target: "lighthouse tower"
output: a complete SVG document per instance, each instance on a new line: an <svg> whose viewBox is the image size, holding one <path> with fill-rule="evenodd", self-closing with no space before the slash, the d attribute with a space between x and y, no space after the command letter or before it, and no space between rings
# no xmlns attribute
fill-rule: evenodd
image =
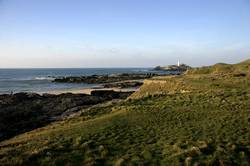
<svg viewBox="0 0 250 166"><path fill-rule="evenodd" d="M179 67L180 65L180 61L178 60L177 66Z"/></svg>

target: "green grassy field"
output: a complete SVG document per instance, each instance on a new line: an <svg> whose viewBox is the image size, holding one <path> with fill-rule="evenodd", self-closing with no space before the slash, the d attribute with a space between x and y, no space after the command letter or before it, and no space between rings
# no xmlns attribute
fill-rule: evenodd
<svg viewBox="0 0 250 166"><path fill-rule="evenodd" d="M250 60L243 63L235 65L230 65L218 64L212 67L194 69L181 76L157 77L146 81L139 91L135 93L127 100L116 103L112 103L86 110L81 113L81 116L65 121L55 123L46 127L35 130L18 136L0 143L0 165L117 165L230 165L250 165Z"/></svg>

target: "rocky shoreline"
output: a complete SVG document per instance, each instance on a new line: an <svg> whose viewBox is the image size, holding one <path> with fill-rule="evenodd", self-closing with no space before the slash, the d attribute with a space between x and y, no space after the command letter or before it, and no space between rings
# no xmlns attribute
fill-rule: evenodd
<svg viewBox="0 0 250 166"><path fill-rule="evenodd" d="M73 114L91 106L116 99L125 99L143 84L143 80L159 75L154 73L137 74L122 73L124 74L100 75L69 77L63 77L55 78L53 82L60 83L76 83L99 84L99 87L88 89L84 89L76 90L76 92L68 93L71 90L67 90L60 92L39 93L24 93L24 92L12 94L4 94L0 95L0 141L37 128L42 127L52 122L64 119Z"/></svg>
<svg viewBox="0 0 250 166"><path fill-rule="evenodd" d="M84 94L77 94L67 93L56 95L50 94L46 94L26 93L6 94L0 95L0 141L4 140L25 132L30 131L37 128L42 127L52 122L60 120L68 116L85 108L101 103L115 99L126 99L133 92L117 92L110 90L93 90L90 95Z"/></svg>
<svg viewBox="0 0 250 166"><path fill-rule="evenodd" d="M124 73L120 74L102 75L80 76L76 76L60 77L54 79L53 82L62 83L78 83L97 84L102 84L118 82L124 81L135 80L142 80L154 77L154 76L158 76L160 74L152 73L139 74L135 73Z"/></svg>

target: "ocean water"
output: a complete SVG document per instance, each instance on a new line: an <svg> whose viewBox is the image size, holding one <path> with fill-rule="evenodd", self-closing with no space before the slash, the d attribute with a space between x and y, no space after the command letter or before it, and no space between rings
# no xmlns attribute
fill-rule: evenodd
<svg viewBox="0 0 250 166"><path fill-rule="evenodd" d="M127 73L145 73L154 72L149 68L89 68L69 69L65 69L59 68L61 69L0 69L0 94L11 93L11 92L15 93L20 92L45 92L59 90L63 90L79 88L87 88L96 86L98 85L80 83L82 84L66 83L56 83L52 82L55 77L68 76L72 76L95 75L93 74L100 75L108 74Z"/></svg>

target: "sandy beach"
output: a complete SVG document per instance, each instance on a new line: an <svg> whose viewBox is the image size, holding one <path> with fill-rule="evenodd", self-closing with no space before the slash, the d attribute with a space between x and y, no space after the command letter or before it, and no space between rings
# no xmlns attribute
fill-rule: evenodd
<svg viewBox="0 0 250 166"><path fill-rule="evenodd" d="M112 90L118 92L132 92L137 91L140 89L138 88L103 88L99 87L101 88L83 88L71 89L59 90L49 91L43 92L39 92L39 94L41 94L45 93L58 95L59 94L65 93L80 94L88 94L90 95L92 91L97 90Z"/></svg>

